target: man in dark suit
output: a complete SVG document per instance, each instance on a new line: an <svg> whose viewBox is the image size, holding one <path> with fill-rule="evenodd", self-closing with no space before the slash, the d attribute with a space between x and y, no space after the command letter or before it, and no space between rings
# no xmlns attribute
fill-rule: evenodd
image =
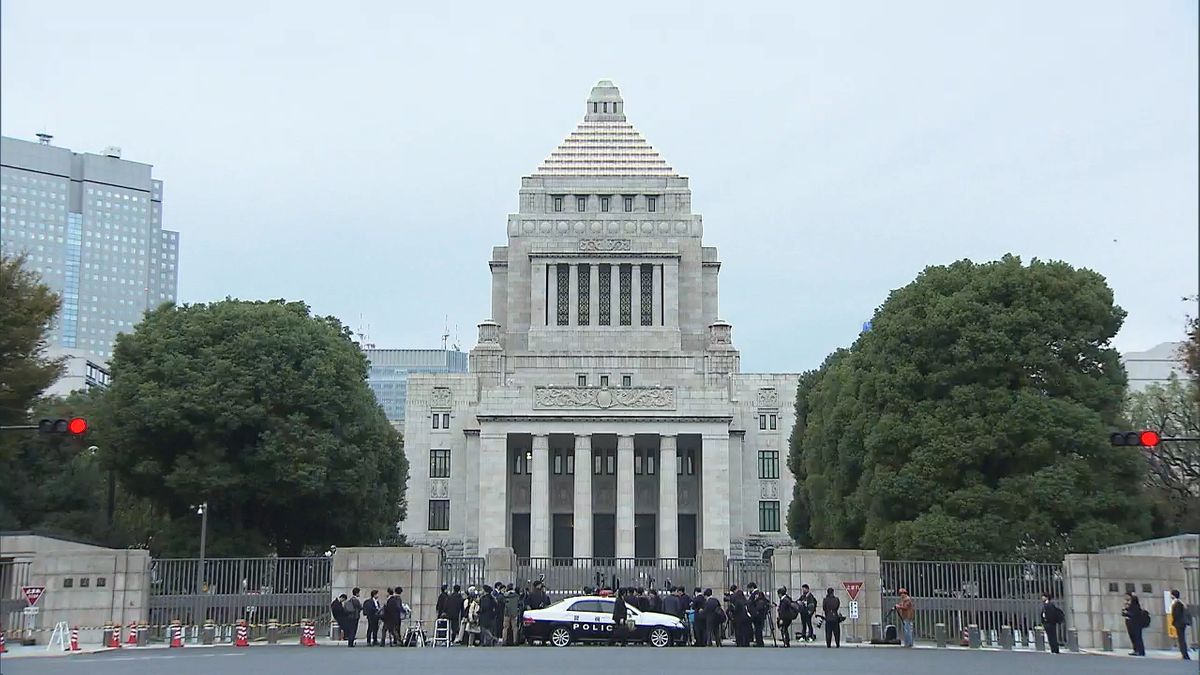
<svg viewBox="0 0 1200 675"><path fill-rule="evenodd" d="M367 642L368 646L383 646L379 638L379 625L382 612L382 605L378 598L379 590L372 590L368 599L363 606L364 614L368 622L367 633Z"/></svg>

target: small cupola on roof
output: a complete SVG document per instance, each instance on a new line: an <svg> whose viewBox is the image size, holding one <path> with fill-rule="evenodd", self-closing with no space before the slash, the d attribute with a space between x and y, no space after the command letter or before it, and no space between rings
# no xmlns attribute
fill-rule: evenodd
<svg viewBox="0 0 1200 675"><path fill-rule="evenodd" d="M535 171L534 176L571 176L575 177L608 176L629 177L652 176L679 176L626 119L623 100L616 85L609 80L601 80L592 89L586 103L584 119Z"/></svg>

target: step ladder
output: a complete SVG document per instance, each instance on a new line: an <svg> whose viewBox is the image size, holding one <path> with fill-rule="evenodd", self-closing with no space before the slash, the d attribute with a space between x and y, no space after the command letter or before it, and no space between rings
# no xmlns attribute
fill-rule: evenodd
<svg viewBox="0 0 1200 675"><path fill-rule="evenodd" d="M424 647L429 645L427 635L421 620L415 619L410 622L403 644L407 647Z"/></svg>
<svg viewBox="0 0 1200 675"><path fill-rule="evenodd" d="M443 646L448 648L451 642L450 627L450 621L446 618L438 618L435 623L435 630L433 639L431 645L433 647Z"/></svg>

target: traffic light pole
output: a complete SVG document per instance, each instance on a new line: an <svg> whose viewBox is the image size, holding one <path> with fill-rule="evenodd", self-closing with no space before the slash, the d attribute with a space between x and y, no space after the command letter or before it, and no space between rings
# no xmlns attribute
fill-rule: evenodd
<svg viewBox="0 0 1200 675"><path fill-rule="evenodd" d="M38 430L40 426L36 425L0 425L0 431L15 431Z"/></svg>

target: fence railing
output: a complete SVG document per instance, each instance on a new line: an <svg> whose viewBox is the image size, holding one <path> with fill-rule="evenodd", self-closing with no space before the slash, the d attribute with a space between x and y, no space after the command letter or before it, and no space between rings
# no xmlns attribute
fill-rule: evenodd
<svg viewBox="0 0 1200 675"><path fill-rule="evenodd" d="M1049 592L1066 612L1061 565L1036 563L939 562L934 561L881 561L881 595L885 623L899 624L899 617L887 615L899 600L899 588L907 589L916 607L915 631L919 639L933 639L935 623L944 623L952 639L956 639L963 629L974 623L984 631L999 631L1002 626L1009 626L1016 630L1027 631L1040 623L1041 595Z"/></svg>
<svg viewBox="0 0 1200 675"><path fill-rule="evenodd" d="M725 590L735 584L744 589L747 584L754 582L763 590L769 593L773 591L772 587L773 573L773 563L769 560L764 560L757 558L729 558L726 563ZM714 589L715 594L718 589Z"/></svg>
<svg viewBox="0 0 1200 675"><path fill-rule="evenodd" d="M252 637L264 631L268 619L279 620L283 633L298 633L301 619L315 619L320 627L330 621L328 608L331 598L331 560L326 557L287 558L266 557L262 558L206 558L201 569L200 559L154 559L149 562L150 595L149 623L154 638L166 637L165 626L177 619L189 626L197 626L210 619L219 626L228 626L244 618L252 625ZM219 631L218 635L226 635L229 631Z"/></svg>
<svg viewBox="0 0 1200 675"><path fill-rule="evenodd" d="M648 589L664 589L669 585L686 587L689 591L695 585L698 577L695 558L518 558L515 583L524 586L541 579L553 601L581 593L584 588L619 587L640 587Z"/></svg>
<svg viewBox="0 0 1200 675"><path fill-rule="evenodd" d="M0 624L0 629L7 631L15 631L25 628L23 610L28 605L21 588L29 584L30 562L10 561L0 562Z"/></svg>
<svg viewBox="0 0 1200 675"><path fill-rule="evenodd" d="M472 586L480 587L489 583L486 577L486 559L482 557L448 557L442 560L441 569L441 583L451 587L458 585L464 590Z"/></svg>

